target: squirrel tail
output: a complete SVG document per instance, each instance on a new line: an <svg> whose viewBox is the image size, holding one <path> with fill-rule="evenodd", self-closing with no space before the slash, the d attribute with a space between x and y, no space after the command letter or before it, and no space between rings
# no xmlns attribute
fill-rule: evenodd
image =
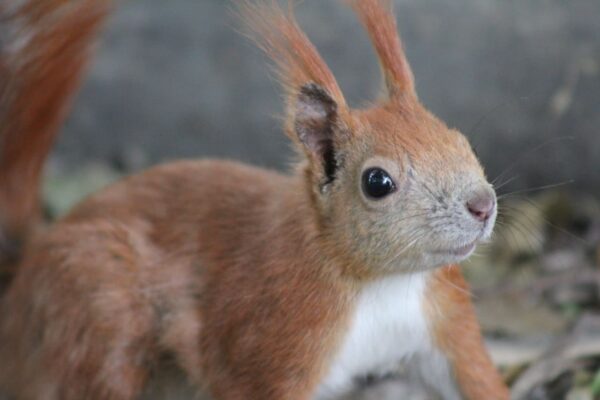
<svg viewBox="0 0 600 400"><path fill-rule="evenodd" d="M71 101L80 84L81 78L89 57L91 45L111 6L111 0L83 0L75 1L53 0L4 0L0 5L0 279L10 277L20 257L22 249L32 229L41 220L40 193L40 181L44 164L67 113Z"/></svg>

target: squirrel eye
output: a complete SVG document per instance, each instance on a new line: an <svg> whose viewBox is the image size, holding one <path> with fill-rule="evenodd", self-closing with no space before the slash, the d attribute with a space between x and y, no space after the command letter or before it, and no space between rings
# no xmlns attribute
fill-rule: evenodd
<svg viewBox="0 0 600 400"><path fill-rule="evenodd" d="M370 168L363 172L362 179L362 187L364 194L373 199L380 199L395 191L396 187L392 179L386 171L380 168Z"/></svg>

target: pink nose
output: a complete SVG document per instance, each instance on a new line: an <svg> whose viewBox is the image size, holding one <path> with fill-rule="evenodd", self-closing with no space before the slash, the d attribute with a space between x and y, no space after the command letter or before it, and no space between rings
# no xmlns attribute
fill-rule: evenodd
<svg viewBox="0 0 600 400"><path fill-rule="evenodd" d="M468 210L474 218L479 221L483 222L489 219L493 213L495 208L495 200L493 194L489 192L485 192L477 195L467 202L466 206Z"/></svg>

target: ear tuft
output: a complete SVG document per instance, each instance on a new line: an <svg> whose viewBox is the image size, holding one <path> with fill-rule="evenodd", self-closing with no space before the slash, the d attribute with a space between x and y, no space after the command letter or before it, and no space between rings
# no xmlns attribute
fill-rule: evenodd
<svg viewBox="0 0 600 400"><path fill-rule="evenodd" d="M337 165L336 164L334 148L334 130L338 117L338 105L325 89L314 83L310 83L301 87L296 102L295 109L294 128L299 140L305 147L309 156L321 161L327 182L333 181Z"/></svg>
<svg viewBox="0 0 600 400"><path fill-rule="evenodd" d="M313 82L326 89L329 94L341 108L345 105L344 97L332 73L314 46L298 24L294 16L293 9L294 1L289 1L289 7L287 12L283 10L276 0L238 0L240 14L248 29L248 33L275 63L277 73L280 81L288 95L295 96L303 85Z"/></svg>
<svg viewBox="0 0 600 400"><path fill-rule="evenodd" d="M386 85L391 99L399 97L406 93L416 96L413 74L407 59L398 33L396 21L391 0L346 0L356 13L367 31L378 55L383 72Z"/></svg>

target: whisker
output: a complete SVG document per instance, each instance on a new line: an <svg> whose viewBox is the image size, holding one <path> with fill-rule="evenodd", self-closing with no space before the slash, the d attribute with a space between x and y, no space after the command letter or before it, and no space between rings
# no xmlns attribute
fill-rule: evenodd
<svg viewBox="0 0 600 400"><path fill-rule="evenodd" d="M512 223L506 223L503 230L499 230L498 234L502 236L507 243L512 243L513 246L519 247L521 243L517 238L515 231L519 233L524 237L531 252L536 253L534 244L532 244L531 239L531 235L527 228L519 225L516 223L518 222L522 223L516 217ZM538 238L537 238L539 246L542 247L543 245L542 241ZM510 240L508 240L510 236Z"/></svg>
<svg viewBox="0 0 600 400"><path fill-rule="evenodd" d="M432 199L436 202L440 202L440 200L438 196L436 196L434 191L423 181L417 181L426 191L428 195L430 195Z"/></svg>
<svg viewBox="0 0 600 400"><path fill-rule="evenodd" d="M574 182L573 178L568 180L564 181L558 183L546 185L541 186L522 190L519 190L503 194L498 196L498 200L502 199L519 194L529 193L544 190L572 184Z"/></svg>
<svg viewBox="0 0 600 400"><path fill-rule="evenodd" d="M444 284L448 285L462 293L470 297L471 297L471 293L467 290L456 285L452 282L444 278L442 277L444 276L438 275L436 273L435 277L438 281ZM457 268L458 266L454 265L449 266L449 268Z"/></svg>
<svg viewBox="0 0 600 400"><path fill-rule="evenodd" d="M514 104L529 99L529 96L522 96L506 100L492 107L483 113L483 114L466 132L467 137L469 137L471 142L474 144L474 148L475 152L479 144L474 143L478 133L475 133L476 128L477 128L491 116L496 111L506 106Z"/></svg>
<svg viewBox="0 0 600 400"><path fill-rule="evenodd" d="M407 216L403 216L401 219L394 221L395 223L404 222L411 219L421 217L430 214L431 211L429 210L423 211L425 212L409 215Z"/></svg>
<svg viewBox="0 0 600 400"><path fill-rule="evenodd" d="M543 142L532 149L522 154L493 180L492 183L496 181L510 172L525 159L533 153L551 144L555 144L557 142L565 141L569 140L573 140L576 138L573 136L560 136L562 137L551 138Z"/></svg>
<svg viewBox="0 0 600 400"><path fill-rule="evenodd" d="M516 175L512 177L501 183L497 185L494 183L492 183L492 185L496 191L507 185L516 180L520 178L520 175Z"/></svg>
<svg viewBox="0 0 600 400"><path fill-rule="evenodd" d="M543 215L543 210L536 203L531 200L526 198L522 198L541 212L541 217L549 226L558 230L561 232L566 234L573 238L588 246L592 245L591 243L578 235L563 228L553 223Z"/></svg>
<svg viewBox="0 0 600 400"><path fill-rule="evenodd" d="M416 243L425 237L426 237L426 233L422 233L410 239L409 238L410 242L406 245L399 251L395 253L390 262L396 262L397 259L403 254L407 251L411 249Z"/></svg>

